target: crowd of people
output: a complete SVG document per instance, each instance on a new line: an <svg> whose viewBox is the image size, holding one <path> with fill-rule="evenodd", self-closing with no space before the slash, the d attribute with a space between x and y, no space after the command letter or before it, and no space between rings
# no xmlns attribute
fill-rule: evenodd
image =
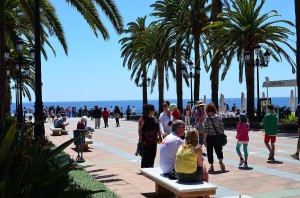
<svg viewBox="0 0 300 198"><path fill-rule="evenodd" d="M180 182L208 181L208 173L215 171L214 162L214 152L216 155L221 172L226 170L224 162L223 146L220 142L219 134L224 134L224 125L222 119L218 114L214 103L206 104L200 101L196 102L192 107L189 103L183 111L183 119L176 105L165 101L163 104L163 112L159 115L158 119L154 116L155 112L154 106L149 104L144 106L144 115L140 118L138 132L139 141L138 146L140 149L139 153L142 159L141 168L153 168L157 150L157 144L160 143L160 167L164 175L172 179L176 178ZM246 113L239 113L239 119L236 130L236 151L239 161L238 167L248 168L248 149L250 125ZM277 115L274 111L274 105L268 105L266 114L262 120L265 130L264 141L265 145L269 152L267 159L272 162L275 162L275 143L276 141L278 120ZM297 151L291 156L299 160L299 148L300 142L298 142ZM296 114L300 114L300 104L297 109ZM205 157L207 157L208 165L208 170L206 167ZM206 148L207 154L202 151ZM240 148L243 147L243 155ZM300 118L298 123L300 129Z"/></svg>

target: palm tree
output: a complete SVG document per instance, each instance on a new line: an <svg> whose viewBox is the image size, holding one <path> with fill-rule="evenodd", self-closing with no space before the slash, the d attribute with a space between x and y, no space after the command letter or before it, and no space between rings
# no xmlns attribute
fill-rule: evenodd
<svg viewBox="0 0 300 198"><path fill-rule="evenodd" d="M296 46L297 51L296 55L297 75L297 86L300 87L300 2L296 0L295 1L295 9L296 27L296 42L297 48ZM300 103L300 98L299 96L298 98L298 103ZM300 91L298 88L298 97L299 95L300 93Z"/></svg>
<svg viewBox="0 0 300 198"><path fill-rule="evenodd" d="M247 96L247 113L249 118L253 120L254 114L254 46L259 43L265 49L270 51L271 55L277 62L281 60L282 56L288 61L290 65L294 68L295 64L287 51L286 51L279 45L284 45L288 47L294 55L296 53L295 49L288 43L290 36L295 34L287 28L277 25L278 24L282 23L293 27L294 25L290 21L284 20L270 20L274 17L279 16L275 10L260 15L260 12L266 0L262 0L258 5L257 0L236 0L232 5L232 9L225 8L223 13L220 14L221 16L220 20L207 27L213 29L214 33L209 35L208 39L216 41L210 43L210 47L204 53L204 55L213 49L219 49L215 53L213 59L221 57L224 61L225 65L221 79L224 79L234 57L236 55L239 63L239 78L240 84L243 80L243 73L245 69ZM244 65L243 57L245 51L251 52L250 64Z"/></svg>
<svg viewBox="0 0 300 198"><path fill-rule="evenodd" d="M122 45L121 50L121 55L124 59L123 63L123 67L127 65L129 70L131 70L133 66L133 64L135 57L136 52L135 51L135 46L138 41L138 37L149 27L146 27L146 16L144 17L138 17L136 21L137 22L131 22L127 24L128 28L123 31L124 33L129 34L128 37L124 37L118 42ZM134 75L136 74L135 78L135 82L137 86L138 86L140 79L143 73L143 75L144 79L142 83L143 93L143 105L147 104L148 103L147 94L147 67L144 65L140 65L141 70L140 70L136 73L137 69L133 70L133 71L131 75L131 79L133 79Z"/></svg>
<svg viewBox="0 0 300 198"><path fill-rule="evenodd" d="M96 37L98 37L98 30L103 38L105 40L109 39L109 34L107 30L101 20L98 11L98 6L102 10L112 24L117 33L121 33L123 28L123 23L122 18L113 0L106 0L102 1L94 0L88 1L66 0L66 2L78 11L84 18L89 25ZM5 40L6 22L6 18L5 14L7 11L7 5L14 1L8 0L1 0L0 7L0 16L1 18L0 27L0 78L1 76L0 87L3 87L0 91L0 127L3 126L3 120L6 113L10 113L4 108L9 104L7 99L5 98L7 91L7 82L6 71L4 61L4 48L7 42ZM42 46L46 42L45 38L51 35L57 36L61 44L64 48L67 54L67 47L63 39L62 28L59 21L55 16L55 11L49 0L40 1L41 6L40 9L41 11L42 33L41 37L42 41ZM34 6L34 1L15 0L17 3L17 7L22 10L24 16L28 17L28 18L31 23L28 23L33 31L34 23L34 14L33 10ZM50 23L43 23L43 19L44 20ZM48 29L48 32L44 31ZM45 51L44 54L45 57Z"/></svg>

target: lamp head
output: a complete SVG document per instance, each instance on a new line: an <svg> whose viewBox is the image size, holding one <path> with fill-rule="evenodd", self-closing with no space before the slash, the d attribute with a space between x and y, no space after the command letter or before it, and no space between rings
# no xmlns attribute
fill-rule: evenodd
<svg viewBox="0 0 300 198"><path fill-rule="evenodd" d="M251 53L249 51L245 51L244 56L245 63L246 61L248 63L250 60Z"/></svg>
<svg viewBox="0 0 300 198"><path fill-rule="evenodd" d="M23 51L24 41L21 39L19 39L16 41L16 45L18 53L21 53L22 49Z"/></svg>

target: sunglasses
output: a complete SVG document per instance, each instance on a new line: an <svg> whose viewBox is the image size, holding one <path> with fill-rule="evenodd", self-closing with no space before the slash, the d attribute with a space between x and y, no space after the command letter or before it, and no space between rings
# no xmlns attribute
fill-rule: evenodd
<svg viewBox="0 0 300 198"><path fill-rule="evenodd" d="M169 105L163 105L163 107L167 107Z"/></svg>

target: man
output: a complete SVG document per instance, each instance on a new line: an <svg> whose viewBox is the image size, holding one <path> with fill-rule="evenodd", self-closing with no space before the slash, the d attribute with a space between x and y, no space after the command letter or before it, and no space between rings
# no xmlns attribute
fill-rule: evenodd
<svg viewBox="0 0 300 198"><path fill-rule="evenodd" d="M298 129L298 140L296 153L292 154L291 157L292 157L299 160L300 144L300 104L298 104L296 109L295 116L296 116L298 121L297 125Z"/></svg>
<svg viewBox="0 0 300 198"><path fill-rule="evenodd" d="M160 147L160 166L162 170L165 175L169 175L170 172L174 170L175 165L176 155L178 149L184 142L180 137L184 135L185 128L185 124L184 121L180 120L175 120L172 125L172 131L170 134L165 137Z"/></svg>
<svg viewBox="0 0 300 198"><path fill-rule="evenodd" d="M63 130L67 130L65 128L67 124L68 126L68 122L66 125L64 122L63 116L62 118L60 114L59 115L58 113L57 118L54 123L54 127L57 128L62 128Z"/></svg>
<svg viewBox="0 0 300 198"><path fill-rule="evenodd" d="M88 111L87 106L84 106L84 108L81 112L81 116L88 116Z"/></svg>
<svg viewBox="0 0 300 198"><path fill-rule="evenodd" d="M274 106L272 105L268 105L267 108L267 113L263 119L262 121L265 129L265 135L264 142L266 146L270 153L268 159L269 160L274 162L275 160L274 156L275 148L276 137L277 133L278 125L278 118L276 113L274 113ZM271 146L269 143L271 140Z"/></svg>
<svg viewBox="0 0 300 198"><path fill-rule="evenodd" d="M102 113L100 109L99 110L98 106L95 106L95 109L93 113L93 117L95 120L95 129L100 128L101 117Z"/></svg>

